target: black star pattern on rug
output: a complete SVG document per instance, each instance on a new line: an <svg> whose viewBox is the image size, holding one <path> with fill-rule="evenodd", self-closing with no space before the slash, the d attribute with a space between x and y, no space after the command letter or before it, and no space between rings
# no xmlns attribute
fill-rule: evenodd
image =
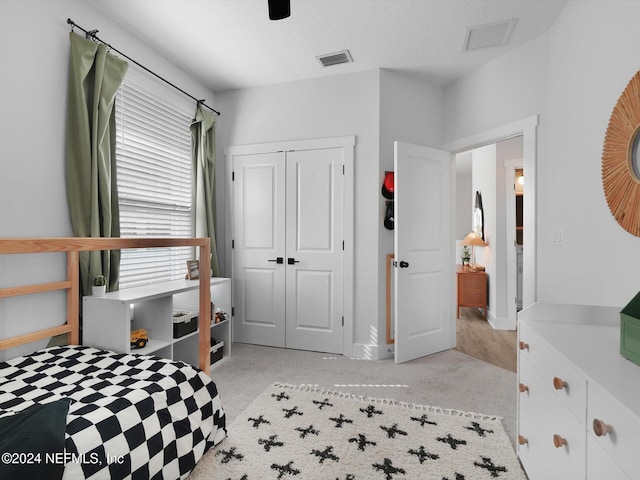
<svg viewBox="0 0 640 480"><path fill-rule="evenodd" d="M292 467L294 462L290 461L285 465L272 464L270 468L279 472L277 479L282 479L284 475L290 475L297 476L301 471Z"/></svg>
<svg viewBox="0 0 640 480"><path fill-rule="evenodd" d="M319 431L314 429L313 425L308 426L310 427L305 428L299 427L295 428L295 430L301 432L300 434L300 438L305 438L310 434L316 435L316 436L320 433Z"/></svg>
<svg viewBox="0 0 640 480"><path fill-rule="evenodd" d="M397 428L399 424L395 423L391 427L387 427L382 425L380 427L381 429L387 432L388 438L395 438L397 434L401 435L406 436L408 435L406 431L401 430Z"/></svg>
<svg viewBox="0 0 640 480"><path fill-rule="evenodd" d="M319 458L319 463L322 464L325 460L329 459L339 463L339 457L333 454L333 446L328 446L322 451L314 449L310 453Z"/></svg>
<svg viewBox="0 0 640 480"><path fill-rule="evenodd" d="M265 419L264 419L263 415L261 415L257 418L248 418L248 421L253 422L252 424L253 428L259 429L257 428L259 428L261 424L271 424L271 422Z"/></svg>
<svg viewBox="0 0 640 480"><path fill-rule="evenodd" d="M468 426L464 427L465 429L476 432L481 437L486 437L486 433L494 433L494 431L492 430L482 428L479 423L474 421L471 427Z"/></svg>
<svg viewBox="0 0 640 480"><path fill-rule="evenodd" d="M336 422L335 428L341 428L344 423L352 424L353 420L347 418L342 414L341 413L339 418L335 417L330 417L329 420Z"/></svg>
<svg viewBox="0 0 640 480"><path fill-rule="evenodd" d="M235 459L241 461L242 461L244 457L241 453L236 453L236 447L232 447L230 450L226 451L222 450L218 450L215 455L218 456L223 455L221 462L223 464L229 463L230 461Z"/></svg>
<svg viewBox="0 0 640 480"><path fill-rule="evenodd" d="M322 401L313 400L313 403L317 405L320 410L322 410L323 407L328 406L333 406L333 404L328 401L330 399L326 398Z"/></svg>
<svg viewBox="0 0 640 480"><path fill-rule="evenodd" d="M284 446L284 443L277 441L277 434L271 436L267 439L259 439L258 442L259 445L263 445L264 449L268 452L274 447L280 447Z"/></svg>
<svg viewBox="0 0 640 480"><path fill-rule="evenodd" d="M403 474L403 475L407 472L403 469L398 467L394 467L391 460L385 457L383 464L372 464L372 467L377 471L382 471L385 475L386 480L393 480L393 475Z"/></svg>
<svg viewBox="0 0 640 480"><path fill-rule="evenodd" d="M433 425L437 425L437 422L430 421L429 422L428 417L425 413L420 417L411 417L409 418L413 421L419 422L421 425L421 427L424 427L426 423L427 424Z"/></svg>
<svg viewBox="0 0 640 480"><path fill-rule="evenodd" d="M249 475L245 474L238 480L248 480L248 476ZM233 480L230 477L225 480Z"/></svg>
<svg viewBox="0 0 640 480"><path fill-rule="evenodd" d="M364 452L366 447L369 445L376 446L377 444L376 442L367 440L365 435L361 434L358 434L358 438L354 437L349 439L348 442L351 443L356 443L358 444L358 448L359 450Z"/></svg>
<svg viewBox="0 0 640 480"><path fill-rule="evenodd" d="M302 412L298 411L298 406L294 406L293 408L289 409L284 408L281 410L285 412L284 418L290 418L294 415L302 416L303 414Z"/></svg>
<svg viewBox="0 0 640 480"><path fill-rule="evenodd" d="M453 480L465 480L465 476L461 474L457 473L455 475L455 479ZM449 480L448 477L443 477L442 480Z"/></svg>
<svg viewBox="0 0 640 480"><path fill-rule="evenodd" d="M274 397L278 402L284 400L282 399L288 400L291 398L284 392L280 392L279 394L271 394L271 397Z"/></svg>
<svg viewBox="0 0 640 480"><path fill-rule="evenodd" d="M447 437L437 437L437 441L438 441L449 444L449 445L453 450L457 450L458 445L465 445L467 444L466 440L462 440L456 439L450 434L447 434Z"/></svg>
<svg viewBox="0 0 640 480"><path fill-rule="evenodd" d="M347 474L344 480L355 480L355 475L351 474ZM334 480L341 480L343 479L337 478Z"/></svg>
<svg viewBox="0 0 640 480"><path fill-rule="evenodd" d="M486 469L490 473L493 478L499 478L499 472L507 472L507 469L503 466L496 466L490 458L486 457L481 457L483 462L482 464L475 462L474 463L475 466Z"/></svg>
<svg viewBox="0 0 640 480"><path fill-rule="evenodd" d="M382 411L378 410L377 411L373 405L370 405L366 407L368 408L360 408L359 411L366 414L368 418L372 418L374 415L382 415L383 413Z"/></svg>
<svg viewBox="0 0 640 480"><path fill-rule="evenodd" d="M407 454L408 453L417 457L421 465L425 463L424 462L428 459L436 460L440 458L439 455L430 453L425 450L424 446L420 446L418 450L412 449L408 450Z"/></svg>

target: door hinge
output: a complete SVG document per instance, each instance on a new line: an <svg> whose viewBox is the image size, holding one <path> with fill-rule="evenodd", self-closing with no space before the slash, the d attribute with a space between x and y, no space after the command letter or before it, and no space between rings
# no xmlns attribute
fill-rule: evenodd
<svg viewBox="0 0 640 480"><path fill-rule="evenodd" d="M343 239L342 244L342 249L344 252L345 248L345 242Z"/></svg>
<svg viewBox="0 0 640 480"><path fill-rule="evenodd" d="M232 307L231 314L233 317L235 314L235 309L236 308Z"/></svg>
<svg viewBox="0 0 640 480"><path fill-rule="evenodd" d="M342 316L342 325L344 328L344 316Z"/></svg>
<svg viewBox="0 0 640 480"><path fill-rule="evenodd" d="M342 173L344 176L345 172L345 165L343 165L342 168Z"/></svg>
<svg viewBox="0 0 640 480"><path fill-rule="evenodd" d="M236 240L232 239L232 249L236 248L235 247L235 241Z"/></svg>
<svg viewBox="0 0 640 480"><path fill-rule="evenodd" d="M236 172L232 171L232 181L235 181L235 173Z"/></svg>

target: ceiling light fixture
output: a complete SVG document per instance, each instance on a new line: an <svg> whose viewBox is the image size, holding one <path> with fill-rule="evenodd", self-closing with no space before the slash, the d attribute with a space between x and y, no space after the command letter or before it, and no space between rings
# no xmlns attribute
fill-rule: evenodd
<svg viewBox="0 0 640 480"><path fill-rule="evenodd" d="M269 16L270 20L280 20L286 18L290 16L290 0L268 0Z"/></svg>

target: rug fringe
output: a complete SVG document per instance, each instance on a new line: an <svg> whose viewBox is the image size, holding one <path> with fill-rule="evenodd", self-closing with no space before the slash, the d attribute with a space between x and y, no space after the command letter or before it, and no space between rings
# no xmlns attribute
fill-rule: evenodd
<svg viewBox="0 0 640 480"><path fill-rule="evenodd" d="M324 388L316 384L301 384L297 385L293 384L274 383L272 387L288 390L317 393L323 395L360 401L364 403L391 405L406 409L431 413L438 413L453 416L492 421L498 420L502 421L503 417L499 416L482 414L478 413L417 404L413 403L398 401L388 398L376 398L348 393L338 390L332 390Z"/></svg>

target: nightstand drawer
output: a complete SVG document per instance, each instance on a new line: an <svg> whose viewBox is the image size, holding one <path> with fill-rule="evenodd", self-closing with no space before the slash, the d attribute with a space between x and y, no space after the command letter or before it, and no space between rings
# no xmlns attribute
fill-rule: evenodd
<svg viewBox="0 0 640 480"><path fill-rule="evenodd" d="M637 477L640 470L640 457L638 449L640 438L640 420L602 389L589 383L589 403L586 426L590 436L596 443L602 447L627 476L632 478ZM594 420L598 420L598 425L594 425Z"/></svg>

